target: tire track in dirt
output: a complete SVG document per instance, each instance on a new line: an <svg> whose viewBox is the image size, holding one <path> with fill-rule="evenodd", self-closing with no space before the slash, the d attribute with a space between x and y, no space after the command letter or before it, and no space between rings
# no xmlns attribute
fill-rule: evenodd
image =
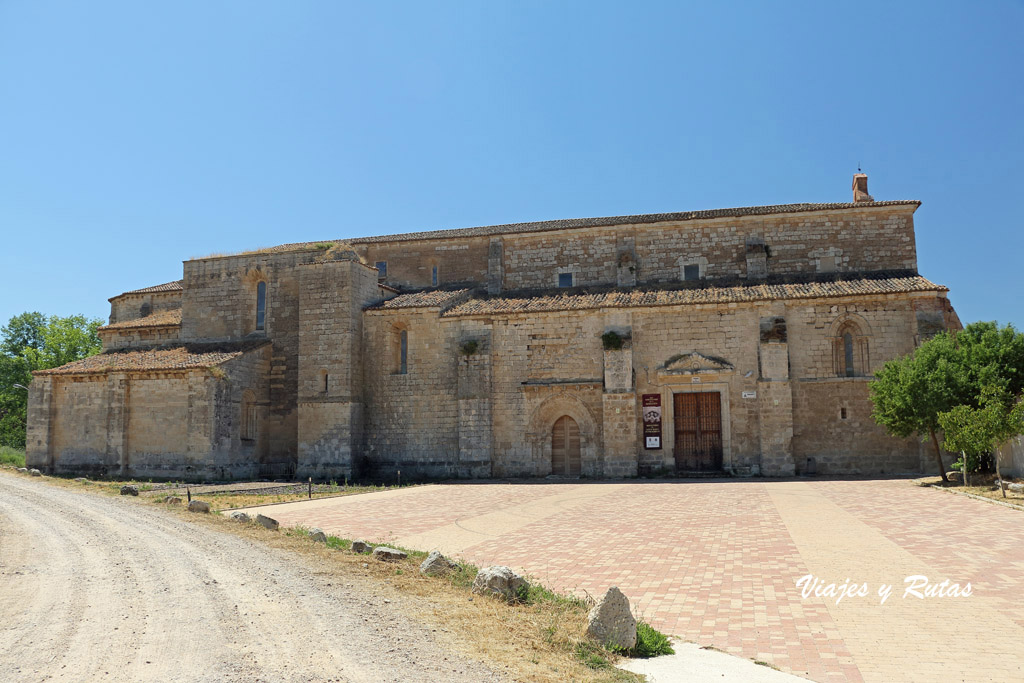
<svg viewBox="0 0 1024 683"><path fill-rule="evenodd" d="M317 572L298 555L184 521L134 500L99 497L0 473L0 573L5 586L0 596L0 680L101 680L118 681L187 679L197 681L366 681L499 680L498 676L482 665L443 651L424 626L406 619L396 605L376 600L371 586L352 583L343 589L336 578Z"/></svg>

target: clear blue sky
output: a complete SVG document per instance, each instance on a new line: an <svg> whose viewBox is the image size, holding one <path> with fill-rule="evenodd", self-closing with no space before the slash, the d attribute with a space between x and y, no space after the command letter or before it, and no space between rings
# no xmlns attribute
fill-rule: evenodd
<svg viewBox="0 0 1024 683"><path fill-rule="evenodd" d="M921 199L916 221L920 272L949 288L963 322L996 319L1024 328L1022 257L1024 253L1024 6L1021 2L689 3L561 2L356 3L299 1L51 2L0 0L0 324L21 311L108 316L108 296L179 278L185 258L288 242L559 218L662 212L778 203L849 201L851 176L862 163L875 199Z"/></svg>

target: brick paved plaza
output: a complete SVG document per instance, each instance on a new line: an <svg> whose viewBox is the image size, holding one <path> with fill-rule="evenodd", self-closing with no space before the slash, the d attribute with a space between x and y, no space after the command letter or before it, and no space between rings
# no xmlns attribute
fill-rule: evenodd
<svg viewBox="0 0 1024 683"><path fill-rule="evenodd" d="M748 658L768 661L781 669L819 681L1024 681L1024 512L915 485L908 480L790 481L719 480L684 482L459 484L428 486L265 508L284 525L317 526L342 537L391 542L424 550L436 548L479 565L509 564L555 589L601 594L609 585L619 585L645 620L667 633ZM803 599L795 581L808 573L832 582L868 583L869 597ZM970 597L903 598L904 578L923 574L932 582L972 583ZM882 605L876 591L881 583L893 585L892 596Z"/></svg>

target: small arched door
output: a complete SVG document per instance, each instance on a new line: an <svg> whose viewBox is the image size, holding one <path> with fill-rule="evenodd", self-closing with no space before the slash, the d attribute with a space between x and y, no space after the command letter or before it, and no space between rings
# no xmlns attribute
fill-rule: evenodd
<svg viewBox="0 0 1024 683"><path fill-rule="evenodd" d="M568 416L562 416L555 423L552 429L552 475L577 476L581 473L581 446L579 429L575 420Z"/></svg>

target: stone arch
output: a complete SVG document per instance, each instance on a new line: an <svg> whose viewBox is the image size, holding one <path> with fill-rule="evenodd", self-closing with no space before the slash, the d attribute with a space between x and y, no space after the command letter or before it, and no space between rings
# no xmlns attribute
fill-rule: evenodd
<svg viewBox="0 0 1024 683"><path fill-rule="evenodd" d="M871 327L863 317L849 312L837 317L830 326L829 336L833 349L833 374L838 377L857 377L870 375L870 349Z"/></svg>
<svg viewBox="0 0 1024 683"><path fill-rule="evenodd" d="M565 415L572 418L579 428L580 438L581 471L582 475L599 476L598 465L599 443L600 432L598 422L589 408L577 397L565 392L560 392L544 400L532 413L528 427L527 438L532 450L534 466L537 474L544 476L551 475L552 447L552 430L557 420Z"/></svg>

